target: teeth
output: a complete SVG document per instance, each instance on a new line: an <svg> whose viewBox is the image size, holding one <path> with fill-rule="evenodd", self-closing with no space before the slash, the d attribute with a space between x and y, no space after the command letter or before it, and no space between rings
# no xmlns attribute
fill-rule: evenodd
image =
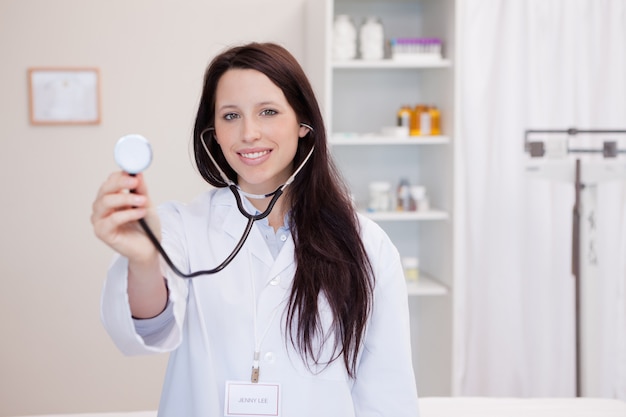
<svg viewBox="0 0 626 417"><path fill-rule="evenodd" d="M260 151L262 152L245 153L241 153L242 156L246 158L253 159L259 158L260 157L270 152L268 151Z"/></svg>

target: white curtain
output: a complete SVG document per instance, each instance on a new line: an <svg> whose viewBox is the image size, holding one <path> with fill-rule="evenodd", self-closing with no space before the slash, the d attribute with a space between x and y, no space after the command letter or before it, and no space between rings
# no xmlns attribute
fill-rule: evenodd
<svg viewBox="0 0 626 417"><path fill-rule="evenodd" d="M458 94L457 120L459 128L457 172L457 255L455 297L456 328L454 394L462 395L513 396L575 396L574 280L571 273L573 185L530 178L525 172L524 129L626 129L626 0L457 0ZM602 382L598 396L626 399L626 185L622 181L599 186L597 209L597 247L602 284L602 310L592 313L601 320Z"/></svg>

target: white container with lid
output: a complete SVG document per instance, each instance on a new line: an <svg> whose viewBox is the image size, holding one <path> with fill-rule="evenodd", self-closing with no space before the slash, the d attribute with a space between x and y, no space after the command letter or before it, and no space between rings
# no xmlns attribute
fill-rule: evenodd
<svg viewBox="0 0 626 417"><path fill-rule="evenodd" d="M419 278L419 261L417 257L402 257L402 263L405 275L405 279L408 281L417 281Z"/></svg>
<svg viewBox="0 0 626 417"><path fill-rule="evenodd" d="M335 17L333 29L333 58L336 60L348 60L356 58L357 52L357 30L350 16L348 15L342 14Z"/></svg>
<svg viewBox="0 0 626 417"><path fill-rule="evenodd" d="M369 201L368 210L373 212L388 211L390 210L391 202L391 183L383 181L374 181L369 184Z"/></svg>
<svg viewBox="0 0 626 417"><path fill-rule="evenodd" d="M380 60L384 58L384 29L379 17L368 17L361 26L359 34L360 35L359 50L361 58L365 60Z"/></svg>

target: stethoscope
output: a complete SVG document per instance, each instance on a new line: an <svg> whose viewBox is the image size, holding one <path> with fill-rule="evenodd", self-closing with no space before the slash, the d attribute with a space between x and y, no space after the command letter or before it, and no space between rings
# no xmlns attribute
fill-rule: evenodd
<svg viewBox="0 0 626 417"><path fill-rule="evenodd" d="M152 231L143 218L138 220L139 224L171 270L182 278L192 278L202 275L209 275L219 272L232 262L242 248L249 235L255 221L266 218L271 212L286 187L293 182L296 176L310 158L314 149L314 145L303 161L285 183L269 194L251 194L240 189L238 185L228 178L219 166L211 154L204 140L204 134L215 129L207 128L200 133L201 142L209 158L219 172L222 179L234 195L239 211L247 220L246 227L239 241L229 256L221 263L213 269L196 271L188 274L181 271L175 266ZM135 175L147 169L152 160L152 151L149 141L141 135L135 134L122 136L115 145L114 154L115 160L122 169L131 175ZM267 207L263 212L256 214L249 213L245 208L240 195L255 199L262 199L272 197ZM313 131L311 126L304 123L299 124Z"/></svg>

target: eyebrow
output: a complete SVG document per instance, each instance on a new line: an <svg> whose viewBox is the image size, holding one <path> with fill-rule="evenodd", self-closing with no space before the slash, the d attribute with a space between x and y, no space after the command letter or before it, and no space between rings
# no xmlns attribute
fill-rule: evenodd
<svg viewBox="0 0 626 417"><path fill-rule="evenodd" d="M283 107L283 105L280 105L278 102L274 101L264 101L262 102L257 103L253 106L257 107L274 106L279 107ZM217 111L222 111L228 109L235 109L239 108L239 106L234 104L225 104L216 108Z"/></svg>

